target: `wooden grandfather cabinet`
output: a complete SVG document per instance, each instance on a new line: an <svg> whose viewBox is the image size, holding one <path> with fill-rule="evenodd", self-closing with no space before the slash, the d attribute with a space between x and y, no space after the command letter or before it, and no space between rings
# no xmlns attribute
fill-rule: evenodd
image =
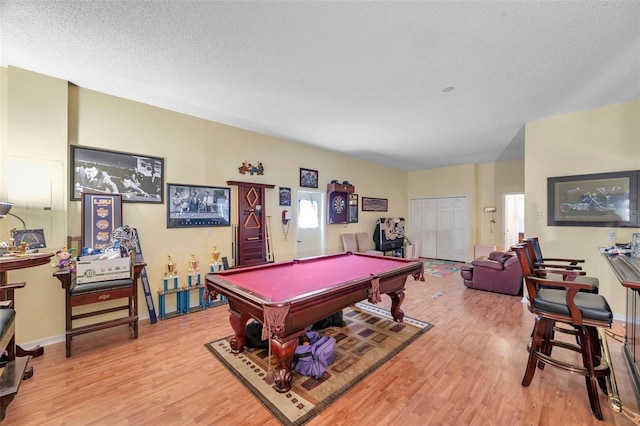
<svg viewBox="0 0 640 426"><path fill-rule="evenodd" d="M227 185L234 185L238 187L238 224L235 237L236 241L236 266L248 266L260 264L267 262L267 248L266 239L267 237L265 225L266 221L266 215L264 207L265 194L265 190L274 188L274 185L245 182L227 181Z"/></svg>
<svg viewBox="0 0 640 426"><path fill-rule="evenodd" d="M355 187L349 184L331 183L327 185L327 224L344 224L349 222L349 207L350 195L354 193Z"/></svg>

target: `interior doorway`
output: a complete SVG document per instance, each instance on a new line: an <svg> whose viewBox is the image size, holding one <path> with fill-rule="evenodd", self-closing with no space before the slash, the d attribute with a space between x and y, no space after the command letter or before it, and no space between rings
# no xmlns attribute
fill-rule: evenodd
<svg viewBox="0 0 640 426"><path fill-rule="evenodd" d="M295 257L300 258L323 255L325 252L325 241L324 192L297 189L296 194L296 238Z"/></svg>
<svg viewBox="0 0 640 426"><path fill-rule="evenodd" d="M524 234L524 193L505 193L503 201L503 242L502 240L503 250L508 250L507 249L520 241L520 239Z"/></svg>

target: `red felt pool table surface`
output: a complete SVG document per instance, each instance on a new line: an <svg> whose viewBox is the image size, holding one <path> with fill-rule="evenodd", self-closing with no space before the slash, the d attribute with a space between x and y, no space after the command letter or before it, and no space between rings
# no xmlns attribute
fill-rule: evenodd
<svg viewBox="0 0 640 426"><path fill-rule="evenodd" d="M244 291L252 293L272 302L287 301L304 294L315 292L347 284L352 281L380 274L396 268L407 266L407 260L390 257L342 254L331 256L326 256L265 265L249 268L225 271L218 274L224 280Z"/></svg>
<svg viewBox="0 0 640 426"><path fill-rule="evenodd" d="M400 307L403 300L405 283L409 275L422 280L423 262L397 258L349 253L337 254L230 270L205 276L206 286L212 294L221 294L227 297L229 308L229 320L235 334L229 342L233 353L243 352L246 339L246 324L252 317L263 323L263 338L269 338L269 347L277 360L275 387L278 392L288 392L291 384L291 361L299 337L306 332L306 327L327 316L356 302L367 299L372 303L380 302L382 292L391 298L391 315L395 321L402 322L404 315Z"/></svg>

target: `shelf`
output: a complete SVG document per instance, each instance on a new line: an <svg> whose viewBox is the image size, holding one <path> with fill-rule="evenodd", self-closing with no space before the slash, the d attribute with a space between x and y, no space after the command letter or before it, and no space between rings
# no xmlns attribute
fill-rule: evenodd
<svg viewBox="0 0 640 426"><path fill-rule="evenodd" d="M353 185L337 184L328 184L327 189L328 192L341 192L350 194L355 192L355 186Z"/></svg>
<svg viewBox="0 0 640 426"><path fill-rule="evenodd" d="M204 284L199 284L195 285L175 288L167 288L167 290L158 290L159 300L159 313L158 317L163 320L211 308L225 304L227 304L226 298L220 294L220 300L215 300L208 297L206 301L202 301L206 289ZM166 311L166 297L172 295L176 295L176 311L168 313ZM198 304L191 306L191 291L198 290Z"/></svg>

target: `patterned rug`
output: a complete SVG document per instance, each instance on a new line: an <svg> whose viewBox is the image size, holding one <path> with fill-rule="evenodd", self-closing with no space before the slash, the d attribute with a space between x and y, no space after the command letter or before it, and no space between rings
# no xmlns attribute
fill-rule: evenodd
<svg viewBox="0 0 640 426"><path fill-rule="evenodd" d="M254 395L283 425L296 426L305 424L363 379L397 354L413 341L431 328L431 324L405 316L403 324L394 322L388 311L370 305L358 303L353 307L344 309L343 319L346 324L342 327L332 327L320 331L321 334L334 337L337 342L335 348L335 360L320 379L303 376L294 371L291 391L280 394L264 382L268 357L267 350L246 348L242 354L232 355L229 344L230 337L204 344Z"/></svg>
<svg viewBox="0 0 640 426"><path fill-rule="evenodd" d="M426 274L437 277L443 277L460 271L460 266L462 263L450 261L443 260L427 259L423 259L425 275Z"/></svg>

